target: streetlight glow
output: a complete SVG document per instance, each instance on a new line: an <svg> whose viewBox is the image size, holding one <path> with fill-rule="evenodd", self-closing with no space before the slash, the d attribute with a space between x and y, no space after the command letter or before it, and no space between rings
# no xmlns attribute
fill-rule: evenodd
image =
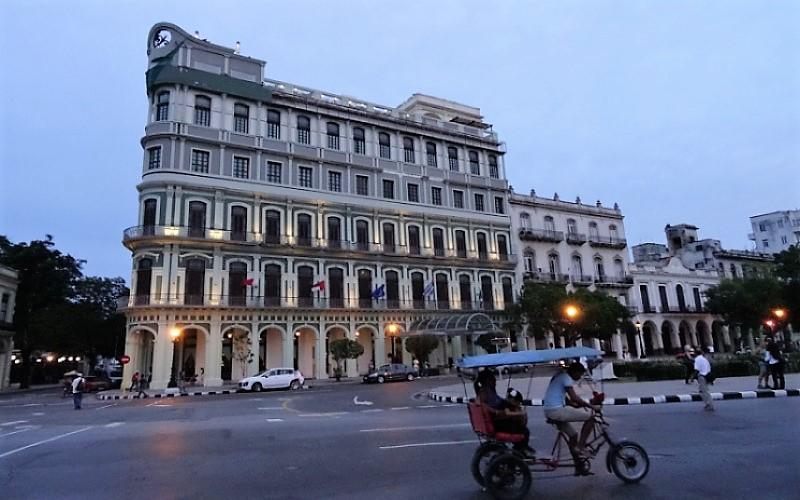
<svg viewBox="0 0 800 500"><path fill-rule="evenodd" d="M768 327L772 328L774 325L775 324L774 321L770 319L771 320L766 320L765 323Z"/></svg>
<svg viewBox="0 0 800 500"><path fill-rule="evenodd" d="M387 329L390 334L394 334L398 332L400 326L395 323L390 323L387 327Z"/></svg>
<svg viewBox="0 0 800 500"><path fill-rule="evenodd" d="M786 313L784 309L779 308L772 310L773 315L777 318L779 319L783 319L785 317Z"/></svg>
<svg viewBox="0 0 800 500"><path fill-rule="evenodd" d="M179 338L181 334L181 330L177 327L173 327L170 331L170 335L173 341L177 340Z"/></svg>
<svg viewBox="0 0 800 500"><path fill-rule="evenodd" d="M565 307L564 312L567 317L571 320L578 316L579 312L580 312L578 308L573 305L569 305Z"/></svg>

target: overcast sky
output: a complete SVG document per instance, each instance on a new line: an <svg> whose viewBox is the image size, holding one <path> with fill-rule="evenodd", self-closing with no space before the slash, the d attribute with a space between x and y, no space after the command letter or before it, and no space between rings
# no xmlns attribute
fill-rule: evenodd
<svg viewBox="0 0 800 500"><path fill-rule="evenodd" d="M156 1L115 2L6 0L0 3L0 51L3 55L0 145L0 232L19 242L53 234L59 248L87 261L87 274L130 277L130 257L120 242L123 229L136 224L137 192L142 154L139 144L147 112L144 78L148 29L158 21L170 21L215 43L230 46L240 40L243 54L267 60L265 76L395 106L417 91L477 106L507 144L507 175L515 190L572 200L579 194L585 203L621 204L629 244L663 240L664 224L687 222L701 227L701 236L721 239L725 248L750 248L748 216L800 205L800 1L598 1L374 1L188 2Z"/></svg>

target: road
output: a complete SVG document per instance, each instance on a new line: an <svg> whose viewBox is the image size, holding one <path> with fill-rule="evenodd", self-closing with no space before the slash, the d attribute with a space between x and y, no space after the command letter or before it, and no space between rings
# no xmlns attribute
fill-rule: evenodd
<svg viewBox="0 0 800 500"><path fill-rule="evenodd" d="M487 499L470 476L469 463L475 444L464 406L436 404L421 396L424 391L453 381L430 380L380 385L341 384L302 391L190 398L110 402L86 398L83 411L73 411L70 401L49 393L0 398L0 496L10 499L92 498L203 499L226 498ZM622 483L596 463L594 476L575 479L568 472L535 475L531 498L722 498L797 499L800 486L800 438L797 433L800 399L720 401L714 414L703 412L699 403L605 408L614 434L639 441L651 455L651 472L642 484L630 486ZM556 434L545 422L540 408L529 409L534 448L546 450Z"/></svg>

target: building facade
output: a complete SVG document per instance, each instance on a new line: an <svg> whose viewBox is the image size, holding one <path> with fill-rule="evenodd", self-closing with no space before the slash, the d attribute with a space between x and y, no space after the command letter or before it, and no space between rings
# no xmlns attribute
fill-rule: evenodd
<svg viewBox="0 0 800 500"><path fill-rule="evenodd" d="M263 78L264 62L194 37L174 25L159 22L148 33L148 119L141 142L144 152L137 224L124 232L123 241L132 254L132 293L127 304L126 381L136 370L150 377L152 388L164 388L172 377L196 374L203 385L214 386L275 366L295 366L308 377L330 377L334 366L327 349L330 340L347 337L363 344L364 355L346 364L349 377L392 359L411 360L399 337L411 324L428 317L492 312L512 300L516 259L508 208L502 144L476 108L417 93L396 108ZM434 365L459 356L467 346L457 337L447 340L434 357Z"/></svg>
<svg viewBox="0 0 800 500"><path fill-rule="evenodd" d="M533 282L561 283L569 290L585 287L594 290L601 290L614 297L624 305L628 305L628 291L634 283L628 272L629 261L622 212L616 204L613 208L603 207L600 201L593 205L582 204L579 198L574 202L561 201L556 194L553 198L537 196L534 190L528 196L511 192L510 201L512 230L519 255L516 271L516 283ZM618 331L607 349L620 356L627 347L627 340ZM535 343L529 342L530 347L547 348L558 342L551 336Z"/></svg>
<svg viewBox="0 0 800 500"><path fill-rule="evenodd" d="M12 360L12 352L14 348L14 329L13 324L16 293L19 281L17 271L6 266L0 265L0 390L5 389L8 385Z"/></svg>
<svg viewBox="0 0 800 500"><path fill-rule="evenodd" d="M788 249L793 245L800 245L800 210L784 210L749 217L753 232L748 234L748 238L754 242L756 251L771 254L775 254Z"/></svg>

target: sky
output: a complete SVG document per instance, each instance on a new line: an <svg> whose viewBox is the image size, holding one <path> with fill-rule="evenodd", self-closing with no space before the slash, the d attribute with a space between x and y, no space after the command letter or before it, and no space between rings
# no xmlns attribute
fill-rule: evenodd
<svg viewBox="0 0 800 500"><path fill-rule="evenodd" d="M148 29L158 21L170 21L215 43L230 46L240 40L242 54L268 61L264 76L396 107L415 91L477 106L507 145L506 172L514 191L572 200L579 195L584 203L620 204L629 245L663 240L664 225L687 222L699 226L701 237L720 239L725 248L751 248L749 216L800 206L800 2L775 0L663 1L608 0L576 1L251 1L69 1L6 0L0 3L0 91L0 233L17 242L53 236L58 248L86 261L85 274L130 278L130 254L121 244L122 230L136 224L142 137L147 110L144 78Z"/></svg>

